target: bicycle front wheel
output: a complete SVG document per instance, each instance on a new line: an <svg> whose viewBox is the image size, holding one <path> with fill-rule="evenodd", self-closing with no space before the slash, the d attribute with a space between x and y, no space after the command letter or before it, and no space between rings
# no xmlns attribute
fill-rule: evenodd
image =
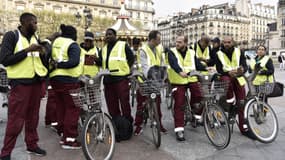
<svg viewBox="0 0 285 160"><path fill-rule="evenodd" d="M247 104L245 108L246 120L246 121L251 132L256 136L257 140L258 140L263 143L269 143L273 142L276 138L278 134L278 129L279 129L277 117L274 111L270 105L262 101L258 102L254 99L251 99Z"/></svg>
<svg viewBox="0 0 285 160"><path fill-rule="evenodd" d="M213 105L206 107L203 115L204 127L206 134L212 144L218 149L223 149L227 147L230 142L231 135L230 130L229 124L226 116L223 110L220 106L213 104Z"/></svg>
<svg viewBox="0 0 285 160"><path fill-rule="evenodd" d="M115 144L115 134L113 124L110 117L105 113L96 113L92 115L85 121L85 122L83 130L82 139L82 147L84 155L87 160L108 160L112 158L114 150Z"/></svg>
<svg viewBox="0 0 285 160"><path fill-rule="evenodd" d="M151 126L153 138L154 143L157 149L158 148L159 148L161 144L161 137L160 128L160 124L157 108L156 102L154 101L149 105L151 105L149 109L150 113L149 111L149 116L151 120Z"/></svg>

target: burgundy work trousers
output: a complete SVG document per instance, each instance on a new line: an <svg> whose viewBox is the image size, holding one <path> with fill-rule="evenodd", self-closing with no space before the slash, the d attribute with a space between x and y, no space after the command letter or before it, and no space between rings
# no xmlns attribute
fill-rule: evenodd
<svg viewBox="0 0 285 160"><path fill-rule="evenodd" d="M229 76L222 76L221 78L221 82L222 81L228 82L229 85L227 95L227 99L231 99L235 96L238 109L237 113L238 113L239 122L238 127L239 125L240 132L244 132L248 129L246 128L244 128L244 107L240 102L241 100L245 100L246 95L245 88L244 86L241 86L236 78L233 78Z"/></svg>
<svg viewBox="0 0 285 160"><path fill-rule="evenodd" d="M190 83L186 85L172 85L173 87L178 89L173 93L174 99L174 116L175 128L184 127L184 108L186 100L185 93L189 87L191 93L190 104L192 106L194 105L192 104L198 103L202 100L202 96L200 88L200 83L196 82L194 83Z"/></svg>
<svg viewBox="0 0 285 160"><path fill-rule="evenodd" d="M76 106L73 101L71 94L70 96L71 90L77 89L81 86L80 85L79 83L63 83L55 81L51 81L51 85L53 89L55 94L56 108L56 112L58 125L57 129L59 134L63 133L63 137L64 139L69 138L77 138L78 134L78 129L77 131L79 117L80 113L80 107Z"/></svg>
<svg viewBox="0 0 285 160"><path fill-rule="evenodd" d="M50 125L52 123L57 122L56 109L56 97L55 93L53 89L48 89L48 95L46 107L45 123L46 125Z"/></svg>
<svg viewBox="0 0 285 160"><path fill-rule="evenodd" d="M42 85L40 82L35 84L23 85L19 84L11 88L9 99L8 115L8 119L4 141L4 145L1 151L1 157L11 154L16 142L18 136L21 132L25 125L25 140L27 149L34 149L38 147L37 143L39 139L37 131L38 124L39 118L39 112L41 97L42 89Z"/></svg>
<svg viewBox="0 0 285 160"><path fill-rule="evenodd" d="M129 91L130 89L129 84L129 80L127 79L125 79L118 82L109 84L105 84L105 97L108 110L109 114L113 117L117 116L122 115L129 119L132 123L133 121L133 119L131 115L131 109L129 101Z"/></svg>
<svg viewBox="0 0 285 160"><path fill-rule="evenodd" d="M145 102L147 98L146 96L142 96L142 95L138 89L137 92L137 98L136 96L137 104L137 108L135 120L135 125L137 126L141 126L143 122L143 110L145 106L144 103ZM162 123L161 118L162 120L161 104L161 96L157 96L156 101L156 103L158 114L161 127L162 127Z"/></svg>

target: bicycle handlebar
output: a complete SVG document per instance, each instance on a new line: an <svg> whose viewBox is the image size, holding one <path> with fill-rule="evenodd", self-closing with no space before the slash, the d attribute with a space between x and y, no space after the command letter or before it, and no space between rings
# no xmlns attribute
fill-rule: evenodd
<svg viewBox="0 0 285 160"><path fill-rule="evenodd" d="M111 75L112 72L118 72L119 70L117 69L113 70L103 69L99 71L96 76L92 77L91 77L87 75L81 75L79 78L80 81L86 84L93 84L97 81L100 81L102 77L107 75Z"/></svg>
<svg viewBox="0 0 285 160"><path fill-rule="evenodd" d="M202 82L206 82L210 81L211 82L215 80L220 76L221 76L221 74L216 72L213 73L209 72L210 73L209 75L205 75L203 74L199 71L192 71L186 74L190 77L193 76L197 76L199 81Z"/></svg>

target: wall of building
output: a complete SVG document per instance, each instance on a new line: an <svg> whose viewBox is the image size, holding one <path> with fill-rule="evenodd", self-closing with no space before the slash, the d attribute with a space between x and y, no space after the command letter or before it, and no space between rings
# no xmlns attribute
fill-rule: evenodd
<svg viewBox="0 0 285 160"><path fill-rule="evenodd" d="M20 13L26 10L46 10L53 11L56 13L67 13L75 15L77 12L82 13L86 5L90 9L93 16L108 17L115 19L119 13L120 8L121 0L61 0L2 0L0 6L1 7L0 11L4 12L7 11L13 13ZM127 10L129 11L132 21L140 21L143 25L144 29L151 29L153 22L153 17L154 13L153 4L151 0L133 0L133 5L127 5ZM4 24L0 26L0 30L8 31L14 28L18 25L18 18L12 15L8 15L10 16L0 18L1 22Z"/></svg>

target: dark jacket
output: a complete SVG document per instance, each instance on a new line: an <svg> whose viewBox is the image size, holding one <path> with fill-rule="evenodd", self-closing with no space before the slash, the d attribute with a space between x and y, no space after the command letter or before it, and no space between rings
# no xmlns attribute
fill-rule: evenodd
<svg viewBox="0 0 285 160"><path fill-rule="evenodd" d="M10 66L18 63L25 59L27 56L27 52L26 52L23 50L20 51L15 54L14 53L14 49L15 51L16 44L19 38L18 32L16 30L14 31L10 31L5 34L3 38L2 43L0 54L0 63L4 65L5 66ZM9 83L11 86L15 86L19 84L31 84L40 82L43 78L44 77L38 77L40 76L36 75L32 78L28 79L11 79ZM47 52L50 52L51 50L50 44L46 42L43 42L38 39L39 44L43 45L46 49ZM41 60L44 66L45 65L47 68L48 64L48 56L46 55L40 55ZM29 42L31 39L32 35L28 35L30 36L25 37Z"/></svg>
<svg viewBox="0 0 285 160"><path fill-rule="evenodd" d="M267 62L265 66L267 69L268 70L261 70L257 73L260 75L268 75L266 76L271 75L273 75L274 71L274 67L272 59L270 58ZM259 63L257 63L256 64L255 68L259 68L257 69L261 68ZM259 61L258 56L257 57L256 55L255 60L257 62ZM260 59L262 59L261 57Z"/></svg>
<svg viewBox="0 0 285 160"><path fill-rule="evenodd" d="M219 59L217 55L216 58L216 66L217 72L223 75L229 75L228 72L224 72L223 67L223 65ZM244 55L244 52L241 52L240 61L240 66L242 66L244 70L244 74L247 71L248 67L246 63L246 59ZM229 59L229 60L233 60L231 59L232 57L232 55L234 51L234 47L233 47L227 51L224 47L221 47L221 51L225 53Z"/></svg>
<svg viewBox="0 0 285 160"><path fill-rule="evenodd" d="M178 66L178 61L174 53L169 49L167 49L168 55L168 61L172 69L174 69L175 72L179 74L181 71L182 73L182 68L180 68L179 64ZM201 63L197 58L195 55L195 62L196 70L202 71L206 71L206 69L204 65L202 64ZM186 50L182 52L180 50L179 52L183 58L184 59L186 55L186 51L189 49L187 47Z"/></svg>

